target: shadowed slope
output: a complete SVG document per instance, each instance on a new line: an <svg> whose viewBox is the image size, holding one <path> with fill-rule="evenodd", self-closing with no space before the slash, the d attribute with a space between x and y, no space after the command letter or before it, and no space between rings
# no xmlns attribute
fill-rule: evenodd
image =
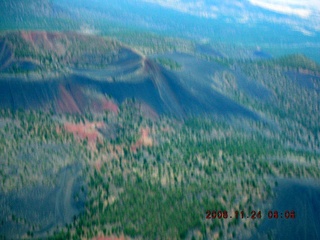
<svg viewBox="0 0 320 240"><path fill-rule="evenodd" d="M148 105L158 113L174 115L178 117L184 117L191 114L210 113L240 115L255 117L253 113L241 106L222 94L208 88L200 81L192 81L189 87L189 77L187 73L179 75L162 67L153 61L131 49L115 41L94 36L90 36L73 33L20 32L11 32L1 37L0 42L1 51L0 60L0 96L1 106L15 109L20 108L42 108L47 109L52 108L58 112L81 113L89 111L105 111L105 103L111 97L119 104L127 98L134 98Z"/></svg>

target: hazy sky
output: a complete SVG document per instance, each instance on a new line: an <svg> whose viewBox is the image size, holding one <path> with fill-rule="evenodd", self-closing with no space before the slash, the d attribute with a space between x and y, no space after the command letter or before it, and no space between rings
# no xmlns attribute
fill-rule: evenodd
<svg viewBox="0 0 320 240"><path fill-rule="evenodd" d="M301 18L306 18L310 17L315 14L317 16L320 12L320 0L267 0L249 0L250 3L256 6L267 9L271 11L277 12L279 13L291 15L295 15Z"/></svg>
<svg viewBox="0 0 320 240"><path fill-rule="evenodd" d="M239 22L244 23L259 21L263 21L274 22L280 24L286 24L306 35L312 35L316 32L320 31L320 0L225 0L221 1L217 0L142 0L142 1L160 5L163 7L172 9L189 14L214 19L220 16L229 17L235 19ZM270 15L262 11L258 12L252 9L252 6L262 10L267 10L276 13L281 14L280 16Z"/></svg>
<svg viewBox="0 0 320 240"><path fill-rule="evenodd" d="M245 0L241 1L237 0L228 0L224 2L231 4L240 5L246 2L251 4L271 11L288 15L293 15L297 16L301 18L307 18L312 15L320 13L320 0ZM224 4L223 2L219 2L214 0L210 1L198 0L189 1L191 0L143 0L149 2L156 3L162 6L178 10L184 12L191 12L200 11L204 14L212 15L212 17L215 17L215 12L219 10L214 6L218 4Z"/></svg>

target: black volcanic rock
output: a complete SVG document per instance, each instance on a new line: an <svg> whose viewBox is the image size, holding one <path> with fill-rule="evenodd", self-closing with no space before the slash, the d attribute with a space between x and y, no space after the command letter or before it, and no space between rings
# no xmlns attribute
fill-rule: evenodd
<svg viewBox="0 0 320 240"><path fill-rule="evenodd" d="M193 84L192 89L197 89L197 93L193 93L185 83L188 79L187 75L182 79L173 72L163 68L152 60L127 47L116 41L95 36L83 35L76 33L20 32L10 32L0 38L0 45L2 49L0 57L0 98L1 106L16 109L20 108L33 109L39 108L46 109L53 108L58 112L81 113L88 111L105 111L106 94L121 104L126 98L134 98L148 105L159 114L168 114L183 117L191 114L210 113L241 115L252 117L257 117L253 113L222 94L207 88L199 81L197 85Z"/></svg>

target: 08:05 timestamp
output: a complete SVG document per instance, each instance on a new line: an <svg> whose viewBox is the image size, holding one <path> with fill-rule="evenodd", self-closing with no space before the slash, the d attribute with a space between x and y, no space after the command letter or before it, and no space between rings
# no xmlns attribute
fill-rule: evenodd
<svg viewBox="0 0 320 240"><path fill-rule="evenodd" d="M207 210L206 213L206 219L225 219L229 218L242 219L261 219L262 215L261 211L254 211L254 210L247 213L244 211L235 211L231 213L227 212L229 211L225 211L219 210L220 211L212 210L214 211ZM291 211L287 210L283 212L279 211L277 211L269 210L267 213L267 217L270 219L283 219L281 218L288 219L294 219L295 217L295 211Z"/></svg>

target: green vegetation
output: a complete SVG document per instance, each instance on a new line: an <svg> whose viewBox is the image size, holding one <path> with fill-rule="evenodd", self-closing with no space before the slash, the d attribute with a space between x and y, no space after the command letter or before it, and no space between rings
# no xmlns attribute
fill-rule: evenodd
<svg viewBox="0 0 320 240"><path fill-rule="evenodd" d="M75 33L62 33L30 32L10 32L0 37L0 42L4 43L6 48L14 58L8 60L9 65L7 67L4 72L17 74L28 73L36 73L47 74L51 72L62 73L69 72L71 68L100 69L106 66L112 62L117 55L121 47L120 43L116 42L115 40L98 38L94 36L86 36Z"/></svg>
<svg viewBox="0 0 320 240"><path fill-rule="evenodd" d="M268 200L273 196L272 188L276 182L270 180L274 177L289 176L320 178L315 160L317 156L303 154L298 156L301 160L308 161L308 164L291 168L289 163L283 163L280 159L295 153L285 150L281 142L273 141L262 136L258 131L248 134L244 129L231 127L223 122L197 118L191 119L186 122L178 122L165 118L153 121L138 114L138 110L129 102L121 108L119 116L108 119L109 124L115 120L121 123L122 129L127 129L130 133L122 136L120 141L104 141L95 160L100 159L101 165L99 169L95 167L89 168L87 174L88 178L89 194L85 213L78 218L67 231L60 232L57 236L92 237L102 234L107 236L114 235L125 235L144 239L157 238L184 238L188 236L212 238L216 233L229 237L233 234L249 236L251 230L255 227L252 221L240 221L236 222L227 220L221 221L209 221L205 219L205 211L217 209L225 210L236 209L243 209L247 211L258 208L263 209L268 206ZM132 140L131 134L136 134L141 127L149 127L152 131L152 137L156 143L151 147L142 147L135 152L130 151ZM260 126L260 132L265 128Z"/></svg>
<svg viewBox="0 0 320 240"><path fill-rule="evenodd" d="M103 121L109 125L117 124L117 137L112 139L105 138L92 149L85 140L79 142L74 140L73 135L65 132L61 123L65 117L38 112L14 112L1 110L0 144L2 162L6 167L1 170L1 191L8 192L34 184L55 184L42 175L49 166L55 172L62 167L75 161L86 163L84 171L87 181L88 193L85 211L70 224L56 233L53 238L89 238L99 235L112 236L121 235L146 239L154 238L175 239L190 237L199 238L206 237L211 238L217 234L221 236L248 236L258 222L243 220L238 221L224 220L205 220L205 210L237 210L266 209L273 194L272 190L276 177L320 178L317 159L318 155L286 149L284 140L270 126L252 122L250 123L252 131L248 132L245 126L226 123L224 119L194 118L181 122L165 117L153 120L140 114L139 109L134 102L129 101L121 105L119 114L107 114L103 116L87 116L93 121ZM134 152L131 147L139 138L141 128L149 128L153 146L141 146ZM28 161L18 156L31 153ZM68 116L69 121L75 122L78 117ZM267 138L261 133L270 131L271 136ZM12 175L12 169L18 169L16 175ZM282 159L298 159L293 161ZM29 235L33 233L31 228Z"/></svg>
<svg viewBox="0 0 320 240"><path fill-rule="evenodd" d="M157 62L163 66L171 70L180 70L182 67L179 63L171 59L167 58L156 58L156 62Z"/></svg>
<svg viewBox="0 0 320 240"><path fill-rule="evenodd" d="M247 97L243 94L236 97L236 94L232 95L241 103L252 106L265 114L278 123L283 134L279 136L288 148L293 148L295 151L300 150L316 153L317 149L319 152L319 138L318 123L319 113L316 106L319 98L319 94L316 90L320 88L320 82L311 74L300 73L297 69L291 69L292 72L288 71L287 67L279 67L278 63L274 63L274 60L255 63L254 62L241 64L241 67L244 73L255 82L260 84L268 89L271 94L269 101L264 103ZM292 58L288 57L288 61L282 62L283 66L289 66L293 67ZM317 65L308 59L309 67L304 70L312 71L317 69L311 67ZM311 87L305 87L308 82Z"/></svg>
<svg viewBox="0 0 320 240"><path fill-rule="evenodd" d="M297 70L300 69L306 69L317 72L320 72L320 66L316 63L305 56L300 54L293 54L295 55L290 55L278 58L278 59L271 61L274 63L283 67L286 67Z"/></svg>
<svg viewBox="0 0 320 240"><path fill-rule="evenodd" d="M139 239L247 239L262 220L238 219L206 219L206 210L226 211L230 212L260 210L264 213L270 207L279 178L320 180L320 141L319 112L320 66L303 55L298 54L267 60L257 60L252 47L210 43L198 54L195 41L161 35L147 32L153 25L139 17L135 21L148 27L130 29L130 25L122 24L123 16L133 19L128 9L118 16L116 11L111 14L102 8L91 12L86 9L87 1L82 1L71 10L69 1L33 0L2 0L0 8L6 10L0 17L0 30L10 31L24 28L24 32L5 32L0 34L1 54L1 77L6 81L13 76L36 81L38 74L44 80L61 73L68 82L69 73L75 70L88 70L90 76L98 75L92 82L102 85L108 73L96 71L110 66L110 72L119 70L111 64L120 66L119 79L107 76L108 83L134 78L133 74L141 74L156 87L161 79L149 79L148 56L154 57L157 63L170 70L185 70L183 63L166 57L167 53L185 53L212 66L209 76L199 74L199 89L193 87L184 76L182 85L190 88L190 93L201 102L207 101L205 94L211 89L254 112L258 116L256 120L232 115L226 116L206 115L186 117L182 120L166 116L152 117L142 113L137 100L128 100L119 105L119 112L87 113L80 115L58 114L52 109L48 111L0 109L0 228L10 226L17 231L18 238L89 239L99 236L122 236ZM59 172L78 165L85 183L80 192L72 192L72 199L81 199L81 194L86 197L84 210L63 226L50 223L46 233L39 234L41 226L7 206L11 196L27 194L29 189L35 189L47 199L41 188L50 190L59 185ZM27 32L41 29L53 31L79 31L103 35L103 38L71 32ZM92 125L81 134L78 128L73 133L67 131L66 123L82 128L85 124ZM174 36L183 35L193 37L187 27L181 27ZM81 81L74 91L76 96L81 95ZM159 92L160 98L166 98L166 86ZM250 35L240 34L237 28L231 30L245 39ZM95 85L91 84L90 94L84 96L95 95ZM47 209L50 214L59 215L56 205L55 210ZM52 192L55 203L64 202ZM128 65L128 69L122 68L122 58ZM57 98L64 93L60 88L60 93L52 95ZM110 9L118 9L116 0ZM92 140L87 132L97 134ZM219 27L213 37L218 40ZM82 104L80 96L76 103ZM157 27L166 29L166 24ZM110 2L102 6L109 8ZM75 187L68 182L69 189ZM39 211L36 215L47 214ZM87 26L87 21L94 26ZM177 78L181 72L176 71Z"/></svg>
<svg viewBox="0 0 320 240"><path fill-rule="evenodd" d="M263 211L269 208L278 177L320 179L319 164L319 115L318 111L319 83L316 74L319 68L315 63L299 55L264 61L240 60L196 55L204 60L217 62L221 66L211 77L210 86L222 94L261 115L261 119L253 120L246 118L227 116L188 116L183 120L165 116L151 118L141 113L138 101L129 99L119 106L119 113L106 112L101 114L59 115L52 110L47 112L20 110L14 112L2 108L0 112L0 162L3 166L0 170L0 194L14 193L31 186L55 186L57 180L54 176L63 168L81 162L86 184L87 198L84 211L65 226L51 228L47 236L53 239L88 239L98 236L126 236L139 239L202 239L248 237L261 221L223 219L207 220L204 215L207 210L246 211L257 209ZM61 69L65 63L82 68L107 65L113 56L104 54L113 52L116 56L121 45L112 40L77 41L74 37L68 45L63 37L57 42L67 47L66 54L54 53L26 48L17 43L23 41L14 34L7 37L7 43L14 46L14 54L19 60L30 56L47 69ZM94 127L101 136L93 141L86 137L82 138L67 132L64 126L66 122L77 124L101 122L106 126ZM249 94L240 86L239 77L248 77L248 83L266 89L267 97L263 100ZM8 211L8 215L0 221L19 222L28 226L27 237L38 237L35 228L29 221ZM166 47L148 42L151 46L142 45L142 50L147 53L169 50L174 51L170 44ZM182 69L180 64L168 58L156 58L158 63L172 70ZM300 79L310 82L310 88L299 87L295 84L307 84ZM108 136L106 129L113 130ZM80 59L84 52L89 54ZM91 56L97 56L94 63ZM12 69L16 74L19 69ZM294 73L295 79L289 76ZM132 40L133 45L138 43Z"/></svg>
<svg viewBox="0 0 320 240"><path fill-rule="evenodd" d="M9 192L13 190L18 191L28 186L39 184L50 185L54 185L52 175L54 175L62 168L75 162L79 156L77 153L77 144L70 148L68 147L74 143L73 136L65 132L60 124L54 122L52 118L49 114L42 112L28 112L22 111L14 112L1 110L1 114L0 147L0 158L3 165L0 177L0 186L1 192ZM57 128L63 129L61 133L57 133Z"/></svg>
<svg viewBox="0 0 320 240"><path fill-rule="evenodd" d="M123 31L117 32L111 34L106 32L106 35L115 38L120 41L138 50L146 55L158 54L162 53L175 52L194 53L195 49L195 44L193 41L180 38L169 37L158 34L148 32L144 31L140 31L136 30L136 31L125 29Z"/></svg>

